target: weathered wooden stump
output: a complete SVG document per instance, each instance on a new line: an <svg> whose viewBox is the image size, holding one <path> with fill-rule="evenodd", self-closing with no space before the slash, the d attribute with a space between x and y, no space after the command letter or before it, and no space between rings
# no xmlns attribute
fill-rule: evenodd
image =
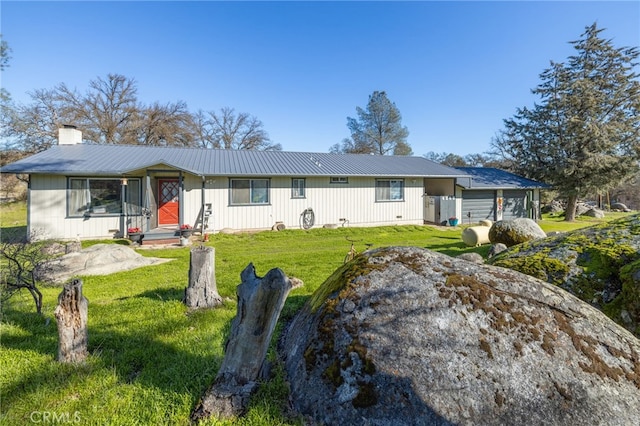
<svg viewBox="0 0 640 426"><path fill-rule="evenodd" d="M82 280L78 279L74 279L65 285L61 293L58 298L58 304L54 312L57 323L59 336L58 357L58 362L74 363L84 361L87 355L88 331L87 325L88 313L88 300L82 295Z"/></svg>
<svg viewBox="0 0 640 426"><path fill-rule="evenodd" d="M225 356L213 385L205 394L191 415L193 421L216 415L220 418L227 418L241 415L245 412L251 395L257 386L257 381L262 371L273 331L292 285L287 276L278 268L271 269L264 278L256 277L254 265L250 263L241 274L242 283L237 287L238 304L236 317L232 320L230 334L225 346Z"/></svg>
<svg viewBox="0 0 640 426"><path fill-rule="evenodd" d="M184 302L188 307L193 308L215 307L222 304L222 299L218 293L215 276L215 251L213 247L200 246L191 249L190 256L189 282L185 292Z"/></svg>

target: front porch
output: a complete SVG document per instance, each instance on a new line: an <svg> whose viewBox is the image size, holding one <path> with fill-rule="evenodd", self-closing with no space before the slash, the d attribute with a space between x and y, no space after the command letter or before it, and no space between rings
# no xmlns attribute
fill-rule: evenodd
<svg viewBox="0 0 640 426"><path fill-rule="evenodd" d="M181 236L182 237L190 238L193 234L193 229L184 230L180 230L180 227L176 225L170 226L163 226L144 231L140 233L140 238L137 242L141 245L171 244L179 244Z"/></svg>

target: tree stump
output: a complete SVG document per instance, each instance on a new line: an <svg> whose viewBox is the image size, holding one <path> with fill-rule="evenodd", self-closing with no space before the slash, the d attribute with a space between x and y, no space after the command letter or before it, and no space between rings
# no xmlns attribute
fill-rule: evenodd
<svg viewBox="0 0 640 426"><path fill-rule="evenodd" d="M193 308L215 307L222 304L222 299L218 293L216 284L215 273L215 251L213 247L200 246L191 249L190 256L189 282L185 292L184 302L188 307Z"/></svg>
<svg viewBox="0 0 640 426"><path fill-rule="evenodd" d="M59 336L58 357L58 362L74 363L84 361L87 355L88 331L87 325L88 313L88 300L82 295L82 280L75 279L65 285L58 298L58 304L54 312L57 323Z"/></svg>
<svg viewBox="0 0 640 426"><path fill-rule="evenodd" d="M225 356L212 387L207 391L191 415L193 421L216 415L222 419L241 415L245 412L251 395L257 386L257 381L264 367L267 352L273 331L292 285L288 278L280 268L271 269L264 278L256 277L254 265L250 263L241 274L242 283L237 287L238 304L236 317L232 320L230 334L225 345Z"/></svg>

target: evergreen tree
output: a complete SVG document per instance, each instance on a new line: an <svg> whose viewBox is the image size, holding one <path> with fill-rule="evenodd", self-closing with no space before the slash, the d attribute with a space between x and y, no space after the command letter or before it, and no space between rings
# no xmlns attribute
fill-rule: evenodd
<svg viewBox="0 0 640 426"><path fill-rule="evenodd" d="M358 119L347 117L347 126L351 133L351 139L344 139L341 145L335 145L330 148L330 152L355 153L365 153L383 155L412 155L411 146L406 142L409 132L407 128L401 125L401 115L399 109L388 98L384 91L375 91L370 95L366 109L356 107Z"/></svg>
<svg viewBox="0 0 640 426"><path fill-rule="evenodd" d="M601 193L614 187L637 173L640 159L640 84L634 68L640 52L637 47L614 48L612 41L600 38L601 30L594 24L588 27L580 40L570 42L577 52L564 63L554 63L540 75L542 82L532 92L540 97L540 101L531 108L518 109L514 117L504 120L505 127L491 144L513 167L514 172L551 184L567 199L566 221L575 220L575 209L578 198L591 193Z"/></svg>

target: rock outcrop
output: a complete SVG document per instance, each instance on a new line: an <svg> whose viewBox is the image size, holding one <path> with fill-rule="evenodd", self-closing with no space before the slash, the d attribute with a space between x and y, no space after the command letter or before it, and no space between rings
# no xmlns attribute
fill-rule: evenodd
<svg viewBox="0 0 640 426"><path fill-rule="evenodd" d="M591 208L584 213L583 216L593 217L594 218L601 219L605 217L605 213L601 210L596 208Z"/></svg>
<svg viewBox="0 0 640 426"><path fill-rule="evenodd" d="M601 310L640 337L640 215L633 215L621 219L531 242L515 247L491 259L490 263L522 272L559 286Z"/></svg>
<svg viewBox="0 0 640 426"><path fill-rule="evenodd" d="M489 236L490 242L494 244L498 243L502 243L509 247L529 241L542 238L546 238L546 234L534 220L526 218L520 218L511 220L502 220L493 224L489 231Z"/></svg>
<svg viewBox="0 0 640 426"><path fill-rule="evenodd" d="M337 270L315 293L284 331L279 347L290 386L292 406L312 423L324 424L419 425L509 425L534 424L557 425L634 424L640 416L640 341L595 309L559 288L529 276L506 269L472 263L422 249L397 247L369 251Z"/></svg>
<svg viewBox="0 0 640 426"><path fill-rule="evenodd" d="M626 205L622 203L617 202L611 204L611 209L616 211L629 212L631 211Z"/></svg>
<svg viewBox="0 0 640 426"><path fill-rule="evenodd" d="M131 248L117 244L96 244L81 251L69 253L48 262L44 275L39 279L62 283L75 276L94 275L107 275L122 271L127 271L145 266L158 264L170 261L172 259L167 259L147 257L141 255Z"/></svg>
<svg viewBox="0 0 640 426"><path fill-rule="evenodd" d="M108 275L112 273L134 269L145 266L153 265L170 261L170 259L144 257L129 247L117 244L97 244L77 252L72 252L51 260L45 269L45 275L39 279L62 283L75 276L100 275Z"/></svg>
<svg viewBox="0 0 640 426"><path fill-rule="evenodd" d="M545 205L541 207L541 213L547 213L554 214L563 213L565 209L565 207L563 203L559 200L552 200L550 203Z"/></svg>
<svg viewBox="0 0 640 426"><path fill-rule="evenodd" d="M487 255L487 258L491 258L507 250L509 248L504 244L500 243L496 243L491 246Z"/></svg>

